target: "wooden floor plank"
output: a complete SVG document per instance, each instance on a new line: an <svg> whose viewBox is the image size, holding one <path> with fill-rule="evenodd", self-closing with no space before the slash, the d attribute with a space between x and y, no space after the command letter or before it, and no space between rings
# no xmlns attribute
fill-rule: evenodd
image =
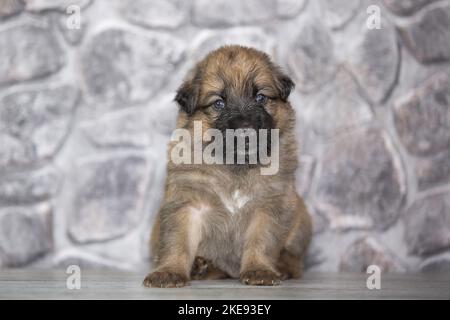
<svg viewBox="0 0 450 320"><path fill-rule="evenodd" d="M285 281L278 287L251 287L242 285L236 280L204 281L193 281L190 286L176 289L168 289L146 288L140 285L146 273L130 273L114 271L81 271L81 290L69 290L66 286L67 275L64 270L20 270L5 269L0 271L0 299L450 299L450 274L430 275L420 274L410 275L390 274L381 276L381 290L369 290L366 286L367 274L306 274L303 279Z"/></svg>

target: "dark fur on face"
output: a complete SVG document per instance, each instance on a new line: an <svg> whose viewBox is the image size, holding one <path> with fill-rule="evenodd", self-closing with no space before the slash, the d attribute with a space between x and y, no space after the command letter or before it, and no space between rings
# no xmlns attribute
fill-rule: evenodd
<svg viewBox="0 0 450 320"><path fill-rule="evenodd" d="M228 166L220 164L177 164L169 160L164 199L154 224L151 245L155 270L143 281L146 286L159 287L176 287L185 285L189 279L202 279L239 278L243 283L253 285L276 285L283 279L300 277L302 272L302 261L311 237L311 221L303 201L298 195L295 188L295 173L298 164L297 145L294 132L295 118L294 110L287 99L294 86L293 82L275 66L267 55L254 49L238 46L226 46L210 53L205 59L198 63L178 90L175 99L180 107L177 127L186 129L193 134L194 122L199 120L204 131L212 128L222 130L240 128L279 129L279 169L275 175L261 175L258 166L243 166L238 170L229 170ZM169 147L169 159L172 151L177 142L170 142Z"/></svg>

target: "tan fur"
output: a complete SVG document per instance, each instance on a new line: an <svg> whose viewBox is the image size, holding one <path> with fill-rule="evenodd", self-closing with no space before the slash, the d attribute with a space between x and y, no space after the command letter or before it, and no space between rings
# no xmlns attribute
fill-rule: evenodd
<svg viewBox="0 0 450 320"><path fill-rule="evenodd" d="M266 109L275 121L275 127L280 129L280 165L278 174L265 176L260 174L259 166L236 171L225 165L177 165L169 161L164 199L153 228L151 244L155 268L144 281L145 286L174 287L185 285L189 279L219 279L227 276L240 279L243 283L257 285L269 285L278 284L280 279L297 278L301 276L302 262L311 237L311 221L303 201L296 192L294 174L297 167L297 144L294 133L294 111L289 102L274 98L268 101ZM191 89L196 85L198 94L195 112L191 116L180 110L177 126L193 131L193 120L201 120L204 130L213 127L213 115L208 107L213 101L214 92L223 89L225 77L229 86L237 94L244 92L249 73L253 74L256 82L269 97L278 95L276 72L268 57L259 51L237 46L228 46L213 52L197 65L184 84ZM172 148L176 143L169 144L169 159ZM194 79L200 73L201 79Z"/></svg>

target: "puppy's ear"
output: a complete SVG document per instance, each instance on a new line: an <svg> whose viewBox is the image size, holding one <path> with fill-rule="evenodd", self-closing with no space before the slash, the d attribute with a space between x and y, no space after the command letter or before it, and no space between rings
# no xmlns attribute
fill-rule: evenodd
<svg viewBox="0 0 450 320"><path fill-rule="evenodd" d="M278 70L277 69L276 76L276 81L277 87L280 93L280 97L282 101L287 101L288 98L292 90L295 86L295 85L291 78L283 73L282 71Z"/></svg>
<svg viewBox="0 0 450 320"><path fill-rule="evenodd" d="M175 100L179 105L181 110L185 112L189 115L192 115L194 112L197 104L198 94L198 85L194 84L193 80L186 80L179 88L176 93Z"/></svg>

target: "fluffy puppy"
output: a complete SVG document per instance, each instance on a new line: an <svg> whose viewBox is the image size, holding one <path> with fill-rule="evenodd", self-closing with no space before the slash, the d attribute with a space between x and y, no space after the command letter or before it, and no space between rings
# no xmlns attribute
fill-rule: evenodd
<svg viewBox="0 0 450 320"><path fill-rule="evenodd" d="M295 113L287 98L295 84L270 59L266 54L255 49L239 46L225 46L212 52L195 66L177 92L175 99L180 106L177 127L188 131L194 136L195 123L200 124L203 133L211 128L224 133L229 129L267 129L269 133L276 129L279 138L274 149L273 140L268 138L267 152L272 155L277 151L277 171L263 175L261 169L268 166L258 156L256 162L250 163L247 152L244 163L204 164L173 162L174 151L183 142L173 141L169 144L169 159L164 198L154 224L151 241L154 269L144 280L144 285L151 287L180 287L186 285L190 279L202 279L239 278L242 283L250 285L278 285L282 279L299 278L302 272L302 262L311 237L311 220L303 201L295 190L295 171L297 167L297 144L294 133ZM224 154L235 160L238 152L224 149ZM209 139L201 136L201 145L205 147Z"/></svg>

